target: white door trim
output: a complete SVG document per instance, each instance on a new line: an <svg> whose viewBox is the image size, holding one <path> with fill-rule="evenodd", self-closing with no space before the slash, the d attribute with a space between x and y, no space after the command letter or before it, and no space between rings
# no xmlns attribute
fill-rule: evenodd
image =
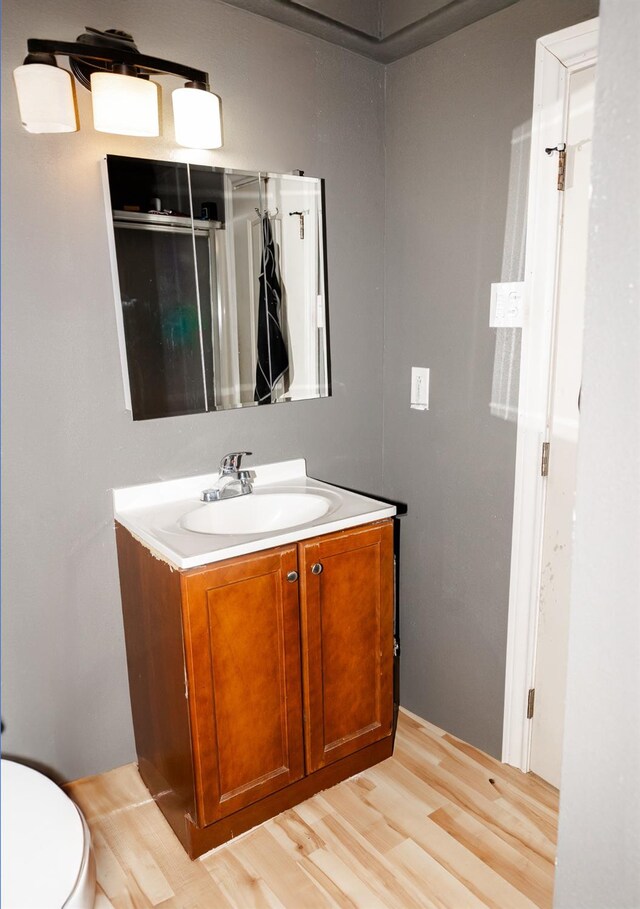
<svg viewBox="0 0 640 909"><path fill-rule="evenodd" d="M540 474L541 444L548 439L548 423L557 265L563 197L556 184L558 156L545 154L544 149L566 141L569 74L597 62L598 19L593 19L537 40L533 105L525 262L525 317L522 335L508 623L502 760L525 771L530 769L531 721L526 718L528 693L534 678L545 493L545 484Z"/></svg>

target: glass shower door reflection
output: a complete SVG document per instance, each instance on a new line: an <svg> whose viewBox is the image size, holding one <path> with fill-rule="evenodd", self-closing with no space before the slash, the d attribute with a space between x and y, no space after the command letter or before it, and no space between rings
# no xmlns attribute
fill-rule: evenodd
<svg viewBox="0 0 640 909"><path fill-rule="evenodd" d="M212 271L208 231L195 232L188 228L114 220L114 228L133 418L137 420L204 412L215 408L215 390L211 282Z"/></svg>

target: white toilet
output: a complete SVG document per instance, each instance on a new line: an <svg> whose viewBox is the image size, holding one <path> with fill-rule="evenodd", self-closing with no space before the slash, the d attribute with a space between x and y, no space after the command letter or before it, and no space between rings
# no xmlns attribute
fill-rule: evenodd
<svg viewBox="0 0 640 909"><path fill-rule="evenodd" d="M1 759L1 823L2 845L1 906L7 909L93 909L95 900L95 869L88 826L80 811L59 787L41 773L10 760Z"/></svg>

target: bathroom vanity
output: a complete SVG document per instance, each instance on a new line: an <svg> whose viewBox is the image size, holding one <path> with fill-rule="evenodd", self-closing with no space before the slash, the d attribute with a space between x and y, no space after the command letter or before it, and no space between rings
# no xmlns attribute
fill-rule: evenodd
<svg viewBox="0 0 640 909"><path fill-rule="evenodd" d="M287 504L272 523L280 526L254 534L189 532L194 513L220 520L217 509L229 502L199 503L199 495L213 480L209 475L113 492L131 701L140 774L191 858L391 755L393 748L394 571L392 506L307 478L302 460L255 468L253 495L244 497L258 517L283 499L302 509L311 498L327 502L322 516L288 527Z"/></svg>

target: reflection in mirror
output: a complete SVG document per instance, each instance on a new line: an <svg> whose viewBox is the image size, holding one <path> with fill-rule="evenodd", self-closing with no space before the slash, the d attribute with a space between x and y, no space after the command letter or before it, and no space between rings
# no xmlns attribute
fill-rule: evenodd
<svg viewBox="0 0 640 909"><path fill-rule="evenodd" d="M329 395L322 184L319 179L300 176L241 172L173 162L106 156L105 180L116 308L127 406L136 420L322 397Z"/></svg>

